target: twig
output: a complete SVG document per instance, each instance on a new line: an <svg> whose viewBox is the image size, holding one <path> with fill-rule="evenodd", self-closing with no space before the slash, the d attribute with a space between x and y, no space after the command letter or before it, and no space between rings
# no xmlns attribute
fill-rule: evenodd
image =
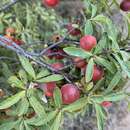
<svg viewBox="0 0 130 130"><path fill-rule="evenodd" d="M7 4L0 8L0 12L4 11L16 4L18 1L21 1L19 0L12 0L11 3Z"/></svg>

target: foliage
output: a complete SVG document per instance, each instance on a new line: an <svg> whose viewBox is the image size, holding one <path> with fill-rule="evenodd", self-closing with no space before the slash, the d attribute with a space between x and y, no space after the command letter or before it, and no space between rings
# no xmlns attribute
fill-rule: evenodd
<svg viewBox="0 0 130 130"><path fill-rule="evenodd" d="M128 42L130 41L130 17L129 13L123 14L123 19L127 20L126 25L129 31L127 38L123 39L120 36L122 33L109 17L111 13L113 6L117 6L119 4L114 0L111 2L108 0L95 1L97 0L82 0L85 6L79 15L79 19L73 17L71 18L66 18L57 14L55 8L49 8L42 4L41 0L29 0L25 1L19 1L8 9L0 12L0 56L0 65L2 69L0 71L0 90L5 94L0 96L0 130L46 130L44 129L53 130L59 130L62 126L63 121L66 113L78 115L86 111L87 106L92 105L92 108L96 113L98 129L103 130L105 121L107 116L106 114L106 110L101 104L102 102L107 101L114 103L128 97L128 94L125 92L124 85L130 77L130 59L129 46ZM60 90L62 86L68 82L73 84L79 88L80 92L80 99L68 105L63 104L61 91ZM97 45L89 52L82 49L79 43L80 38L85 35L92 35L96 37L97 41ZM13 38L22 40L23 44L20 46L12 43L8 46L7 42L12 42L4 37L6 35L5 29L11 27L15 28L16 32ZM92 80L95 64L104 70L104 75L100 80L96 81ZM75 57L79 57L83 59L87 62L87 66L85 68L85 75L82 69L76 68L73 60ZM56 82L56 86L53 93L53 97L47 97L46 92L43 86L51 82ZM65 27L69 24L72 23L72 32L75 28L81 30L81 34L77 36L73 36ZM60 62L64 64L64 67L59 70L52 67L51 65L56 62ZM47 52L51 49L54 51L54 57L51 59ZM56 49L64 50L64 53L55 54ZM1 5L9 3L9 1L2 0ZM61 55L65 58L56 58L55 55Z"/></svg>

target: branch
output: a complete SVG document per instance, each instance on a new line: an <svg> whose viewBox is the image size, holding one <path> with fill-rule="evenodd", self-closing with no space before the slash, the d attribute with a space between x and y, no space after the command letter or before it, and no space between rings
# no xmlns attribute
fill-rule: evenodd
<svg viewBox="0 0 130 130"><path fill-rule="evenodd" d="M2 7L0 8L0 12L4 11L16 4L16 3L20 1L21 0L12 0L11 3L7 4L6 4Z"/></svg>

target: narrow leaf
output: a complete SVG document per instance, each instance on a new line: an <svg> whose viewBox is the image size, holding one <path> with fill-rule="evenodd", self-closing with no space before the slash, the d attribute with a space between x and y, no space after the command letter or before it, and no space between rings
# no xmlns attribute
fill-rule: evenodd
<svg viewBox="0 0 130 130"><path fill-rule="evenodd" d="M19 54L19 58L22 65L25 70L31 77L35 79L35 72L31 64L28 59L23 56L20 56Z"/></svg>
<svg viewBox="0 0 130 130"><path fill-rule="evenodd" d="M60 126L61 126L62 114L63 113L59 112L52 125L50 129L51 130L59 130Z"/></svg>
<svg viewBox="0 0 130 130"><path fill-rule="evenodd" d="M59 81L63 79L63 76L58 74L54 74L40 79L35 81L38 81L36 82L43 83L50 82Z"/></svg>
<svg viewBox="0 0 130 130"><path fill-rule="evenodd" d="M49 75L50 73L47 69L43 69L37 74L36 79L42 78Z"/></svg>
<svg viewBox="0 0 130 130"><path fill-rule="evenodd" d="M74 56L84 58L88 58L93 55L89 52L87 52L82 49L74 47L67 47L63 49L65 50L64 51L68 54L72 56Z"/></svg>
<svg viewBox="0 0 130 130"><path fill-rule="evenodd" d="M24 84L24 83L15 76L11 76L8 80L9 84L11 84L12 87L15 87L25 89Z"/></svg>
<svg viewBox="0 0 130 130"><path fill-rule="evenodd" d="M44 111L44 106L42 105L41 104L37 99L37 98L32 95L33 96L29 97L29 101L31 105L39 117L42 118L46 116L45 109Z"/></svg>
<svg viewBox="0 0 130 130"><path fill-rule="evenodd" d="M8 108L13 105L17 103L19 100L25 96L25 91L21 91L23 92L20 92L8 98L1 102L0 103L0 109L4 109Z"/></svg>
<svg viewBox="0 0 130 130"><path fill-rule="evenodd" d="M95 61L106 68L108 70L113 74L114 72L115 74L115 69L109 61L105 59L100 57L96 57Z"/></svg>
<svg viewBox="0 0 130 130"><path fill-rule="evenodd" d="M88 20L85 25L85 27L84 31L86 35L92 35L93 33L93 28L92 24L90 20Z"/></svg>
<svg viewBox="0 0 130 130"><path fill-rule="evenodd" d="M57 87L54 91L54 100L56 108L58 108L56 107L60 108L62 104L62 97L60 89Z"/></svg>
<svg viewBox="0 0 130 130"><path fill-rule="evenodd" d="M116 86L119 82L122 77L122 75L120 71L117 71L116 73L109 84L107 88L104 92L104 93L108 93L112 91Z"/></svg>
<svg viewBox="0 0 130 130"><path fill-rule="evenodd" d="M85 107L88 102L86 97L84 98L82 98L75 102L63 108L63 111L67 112L66 111L70 112L74 112L79 110Z"/></svg>
<svg viewBox="0 0 130 130"><path fill-rule="evenodd" d="M86 82L88 82L92 80L93 73L94 63L93 58L91 58L88 63L87 65L85 79L86 77Z"/></svg>

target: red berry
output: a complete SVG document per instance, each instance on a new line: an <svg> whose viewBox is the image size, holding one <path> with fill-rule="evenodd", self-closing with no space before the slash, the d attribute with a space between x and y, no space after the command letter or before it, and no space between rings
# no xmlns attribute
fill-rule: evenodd
<svg viewBox="0 0 130 130"><path fill-rule="evenodd" d="M54 82L50 82L45 84L46 85L45 88L46 91L54 93L53 92L56 86L56 83Z"/></svg>
<svg viewBox="0 0 130 130"><path fill-rule="evenodd" d="M91 51L91 49L92 49L96 46L97 42L95 37L90 35L87 35L83 36L80 40L80 47L85 50L87 51Z"/></svg>
<svg viewBox="0 0 130 130"><path fill-rule="evenodd" d="M48 58L52 59L53 57L53 55L50 55L54 52L51 50L49 50L45 53Z"/></svg>
<svg viewBox="0 0 130 130"><path fill-rule="evenodd" d="M54 63L51 65L54 69L59 70L65 66L61 63L57 63L59 62L55 63Z"/></svg>
<svg viewBox="0 0 130 130"><path fill-rule="evenodd" d="M80 92L76 86L72 84L66 84L62 86L61 90L63 103L66 104L70 104L74 102L80 98Z"/></svg>
<svg viewBox="0 0 130 130"><path fill-rule="evenodd" d="M50 58L51 59L54 58L60 60L63 59L65 57L63 56L65 53L62 49L59 49L59 50L49 50L46 53L47 56L48 56L48 58ZM60 53L60 54L55 54L53 55L53 53ZM61 55L60 54L61 54ZM62 55L63 54L63 55Z"/></svg>
<svg viewBox="0 0 130 130"><path fill-rule="evenodd" d="M102 78L104 73L103 69L102 69L99 67L95 65L94 68L92 80L93 78L93 81L97 81L101 79Z"/></svg>
<svg viewBox="0 0 130 130"><path fill-rule="evenodd" d="M16 31L14 28L10 27L5 30L6 34L14 34Z"/></svg>
<svg viewBox="0 0 130 130"><path fill-rule="evenodd" d="M81 35L81 33L80 29L76 28L73 27L72 24L68 24L66 27L68 31L72 36L76 36Z"/></svg>
<svg viewBox="0 0 130 130"><path fill-rule="evenodd" d="M46 6L54 7L59 4L59 0L42 0L43 4L48 5Z"/></svg>
<svg viewBox="0 0 130 130"><path fill-rule="evenodd" d="M104 73L103 69L101 67L94 65L93 75L92 79L93 81L97 81L101 79L103 77ZM86 66L82 68L82 72L85 73L86 71L86 67L88 66Z"/></svg>
<svg viewBox="0 0 130 130"><path fill-rule="evenodd" d="M130 0L123 0L120 5L120 8L124 11L130 11Z"/></svg>
<svg viewBox="0 0 130 130"><path fill-rule="evenodd" d="M14 39L13 41L18 45L21 45L25 43L23 41L18 39Z"/></svg>
<svg viewBox="0 0 130 130"><path fill-rule="evenodd" d="M75 59L73 60L76 67L78 68L82 68L86 66L86 61L83 59L79 57L75 57L77 58L73 58Z"/></svg>
<svg viewBox="0 0 130 130"><path fill-rule="evenodd" d="M58 54L54 56L55 58L60 60L61 59L65 58L64 57L62 54L66 54L65 53L63 50L59 50L56 52L61 54L60 56L59 54Z"/></svg>
<svg viewBox="0 0 130 130"><path fill-rule="evenodd" d="M53 93L56 86L56 83L54 82L48 82L50 83L43 84L40 86L44 91L46 96L49 97L53 97Z"/></svg>
<svg viewBox="0 0 130 130"><path fill-rule="evenodd" d="M104 107L111 107L112 105L112 103L108 101L105 101L100 104Z"/></svg>
<svg viewBox="0 0 130 130"><path fill-rule="evenodd" d="M45 95L48 97L53 97L53 93L47 91L46 93L45 91Z"/></svg>

